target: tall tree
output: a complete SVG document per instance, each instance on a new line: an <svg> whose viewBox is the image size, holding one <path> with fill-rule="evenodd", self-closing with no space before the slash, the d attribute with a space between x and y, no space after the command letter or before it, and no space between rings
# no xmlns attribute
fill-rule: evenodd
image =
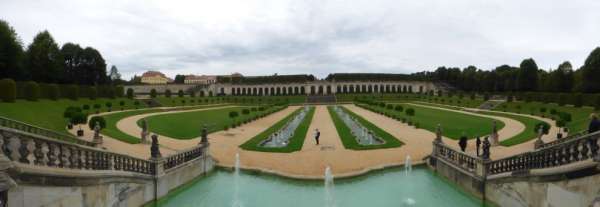
<svg viewBox="0 0 600 207"><path fill-rule="evenodd" d="M104 84L108 82L108 79L106 69L106 65L105 61L100 53L95 49L91 47L86 47L83 51L81 56L82 60L82 66L80 70L84 74L82 80L79 84L94 85Z"/></svg>
<svg viewBox="0 0 600 207"><path fill-rule="evenodd" d="M50 83L63 82L64 73L63 62L63 58L56 43L48 31L44 31L37 34L34 38L33 42L29 45L25 54L25 66L29 71L31 80L42 82Z"/></svg>
<svg viewBox="0 0 600 207"><path fill-rule="evenodd" d="M110 71L109 75L109 79L112 81L116 81L121 80L121 75L118 71L117 67L114 65L112 65Z"/></svg>
<svg viewBox="0 0 600 207"><path fill-rule="evenodd" d="M22 45L14 29L4 20L0 20L0 77L5 77L14 79L19 80L23 80L25 75L22 69L21 64L23 53Z"/></svg>
<svg viewBox="0 0 600 207"><path fill-rule="evenodd" d="M532 91L537 89L538 87L538 67L534 60L531 58L527 59L526 59L521 62L519 71L517 79L517 85L519 90L524 91Z"/></svg>
<svg viewBox="0 0 600 207"><path fill-rule="evenodd" d="M77 44L71 43L67 43L62 46L61 51L64 60L65 76L65 82L70 83L81 83L80 78L86 75L81 69L82 65L82 57L83 49Z"/></svg>
<svg viewBox="0 0 600 207"><path fill-rule="evenodd" d="M185 77L184 75L179 75L179 74L175 76L174 83L181 84L183 84L184 83Z"/></svg>
<svg viewBox="0 0 600 207"><path fill-rule="evenodd" d="M582 79L581 88L583 92L590 93L595 93L600 92L600 47L596 47L590 54L587 58L582 68Z"/></svg>

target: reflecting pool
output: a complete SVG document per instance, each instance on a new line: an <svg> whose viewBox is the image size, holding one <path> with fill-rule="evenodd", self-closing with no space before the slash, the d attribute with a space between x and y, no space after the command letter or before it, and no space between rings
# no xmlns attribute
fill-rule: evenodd
<svg viewBox="0 0 600 207"><path fill-rule="evenodd" d="M465 193L438 177L431 171L422 167L415 167L408 173L400 168L385 170L350 179L334 180L333 186L330 182L327 187L323 181L304 181L294 180L268 175L242 172L237 174L233 172L218 170L203 178L188 188L174 195L170 195L161 206L172 207L230 207L234 206L255 207L328 207L334 206L341 207L390 207L413 206L457 206L463 207L476 206L482 206L481 201Z"/></svg>

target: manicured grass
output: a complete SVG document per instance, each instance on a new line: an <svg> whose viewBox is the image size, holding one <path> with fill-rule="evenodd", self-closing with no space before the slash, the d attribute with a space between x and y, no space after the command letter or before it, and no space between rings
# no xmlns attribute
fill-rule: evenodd
<svg viewBox="0 0 600 207"><path fill-rule="evenodd" d="M352 112L344 107L340 107L351 116L356 118L362 125L371 131L377 136L385 140L385 143L380 145L362 145L357 142L355 137L351 133L351 131L336 113L331 105L330 107L329 105L328 110L343 144L346 149L359 150L363 150L378 149L399 147L403 145L403 143L393 136L360 116Z"/></svg>
<svg viewBox="0 0 600 207"><path fill-rule="evenodd" d="M143 109L139 110L120 112L102 116L106 121L106 128L102 129L101 133L111 137L127 143L134 144L140 143L140 137L132 136L119 130L116 125L118 121L127 117L143 114L167 111L169 111L164 109ZM205 106L200 106L179 108L173 110L190 110L206 108L219 107L225 105L207 105Z"/></svg>
<svg viewBox="0 0 600 207"><path fill-rule="evenodd" d="M287 146L278 148L274 147L262 147L258 145L263 141L268 138L268 136L272 134L280 129L285 126L286 123L294 117L301 112L302 108L297 110L283 119L279 121L264 131L249 140L240 146L242 149L254 151L269 152L274 152L287 153L301 150L307 133L315 111L315 107L310 107L310 109L306 116L295 131L293 137L291 137Z"/></svg>
<svg viewBox="0 0 600 207"><path fill-rule="evenodd" d="M281 106L274 106L262 111L251 111L249 115L244 115L241 113L242 109L250 109L254 107L237 107L200 111L166 114L151 116L146 118L151 132L177 139L190 139L198 137L201 135L202 126L206 125L209 133L222 130L227 126L231 126L233 123L237 123L257 117L261 115L273 112L282 108ZM234 119L229 118L229 111L237 111L240 115ZM141 127L141 119L137 124Z"/></svg>
<svg viewBox="0 0 600 207"><path fill-rule="evenodd" d="M202 105L217 104L224 103L226 102L224 98L222 97L192 97L188 96L180 97L177 96L176 92L174 93L172 97L168 98L163 96L160 96L153 99L157 101L163 106L170 107L179 106Z"/></svg>
<svg viewBox="0 0 600 207"><path fill-rule="evenodd" d="M542 121L528 117L517 115L500 113L496 112L487 112L481 111L477 113L488 115L504 117L518 121L525 125L525 130L518 134L514 136L504 140L500 142L501 145L506 146L511 146L523 143L536 138L537 136L534 129L536 125Z"/></svg>
<svg viewBox="0 0 600 207"><path fill-rule="evenodd" d="M371 106L362 104L359 106L365 106L372 109L397 118L397 120L405 119L419 125L419 127L435 133L438 124L441 124L443 136L453 139L459 139L464 132L468 138L472 139L478 136L484 136L491 133L493 127L492 122L496 121L498 131L504 127L504 122L490 118L477 116L456 112L439 109L430 108L422 106L403 104L398 104L403 106L404 110L403 112L382 108L378 106ZM404 111L409 108L413 108L415 111L415 115L411 117L406 115Z"/></svg>
<svg viewBox="0 0 600 207"><path fill-rule="evenodd" d="M581 107L579 108L571 106L559 106L553 103L546 104L538 102L530 102L528 103L519 101L517 102L510 102L504 103L493 110L504 111L529 114L538 116L551 117L555 116L550 114L550 110L552 109L569 113L572 115L572 121L568 123L566 127L573 133L588 129L587 128L590 120L590 114L594 113L594 109L590 107ZM540 112L540 108L544 107L548 110L544 113Z"/></svg>
<svg viewBox="0 0 600 207"><path fill-rule="evenodd" d="M124 101L125 103L124 109L130 109L135 108L134 104L134 100L124 98L110 99L100 98L95 100L91 100L86 98L76 100L60 99L55 101L42 99L43 100L34 101L18 100L13 103L0 102L0 115L5 117L27 123L55 131L67 133L66 129L67 121L63 116L63 113L68 106L76 106L81 107L85 104L89 105L92 109L83 112L91 114L95 114L96 110L92 108L94 104L101 104L100 112L108 111L108 107L107 109L104 103L111 102L113 111L122 109L118 102ZM145 107L144 103L140 101L140 107Z"/></svg>

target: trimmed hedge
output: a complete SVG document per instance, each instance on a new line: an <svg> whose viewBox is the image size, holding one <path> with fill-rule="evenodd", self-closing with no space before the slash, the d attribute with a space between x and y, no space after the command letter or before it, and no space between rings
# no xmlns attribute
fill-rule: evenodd
<svg viewBox="0 0 600 207"><path fill-rule="evenodd" d="M29 81L24 84L24 97L26 100L33 101L37 101L39 98L40 94L40 90L39 86L36 82L32 81Z"/></svg>
<svg viewBox="0 0 600 207"><path fill-rule="evenodd" d="M97 122L100 126L100 129L102 129L106 128L106 120L101 116L93 116L88 123L90 130L94 130L94 128Z"/></svg>
<svg viewBox="0 0 600 207"><path fill-rule="evenodd" d="M13 102L16 100L17 90L16 82L14 80L10 79L4 79L0 80L0 99L4 102Z"/></svg>

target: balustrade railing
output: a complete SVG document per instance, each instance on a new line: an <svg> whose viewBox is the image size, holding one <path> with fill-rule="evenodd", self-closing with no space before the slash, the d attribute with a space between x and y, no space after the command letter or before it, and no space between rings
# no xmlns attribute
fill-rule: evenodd
<svg viewBox="0 0 600 207"><path fill-rule="evenodd" d="M455 166L461 168L461 169L474 174L477 174L478 163L483 163L482 158L476 157L454 149L449 147L442 143L434 143L435 147L434 156L441 159L451 163Z"/></svg>
<svg viewBox="0 0 600 207"><path fill-rule="evenodd" d="M31 133L27 131L23 132L16 129L12 129L4 127L0 127L0 151L6 155L12 161L30 165L69 169L92 170L112 170L132 172L155 175L155 163L151 161L105 151L90 147L78 145L58 140L50 139L38 134Z"/></svg>
<svg viewBox="0 0 600 207"><path fill-rule="evenodd" d="M187 162L203 156L205 155L208 145L203 144L198 146L191 149L168 156L164 158L165 161L163 166L165 171L183 164Z"/></svg>
<svg viewBox="0 0 600 207"><path fill-rule="evenodd" d="M56 139L88 146L93 146L96 144L91 142L83 140L71 135L54 131L40 127L32 125L0 116L0 126L14 129L22 131L47 137Z"/></svg>
<svg viewBox="0 0 600 207"><path fill-rule="evenodd" d="M583 135L578 137L566 140L562 142L533 151L520 154L486 163L486 170L488 175L510 172L526 172L532 169L537 169L555 167L589 159L590 159L598 155L598 151L600 147L598 141L600 137L600 132L595 132L595 133Z"/></svg>
<svg viewBox="0 0 600 207"><path fill-rule="evenodd" d="M552 146L558 145L573 139L583 136L587 135L587 131L584 130L570 135L564 138L559 139L540 145L538 149L546 148Z"/></svg>

